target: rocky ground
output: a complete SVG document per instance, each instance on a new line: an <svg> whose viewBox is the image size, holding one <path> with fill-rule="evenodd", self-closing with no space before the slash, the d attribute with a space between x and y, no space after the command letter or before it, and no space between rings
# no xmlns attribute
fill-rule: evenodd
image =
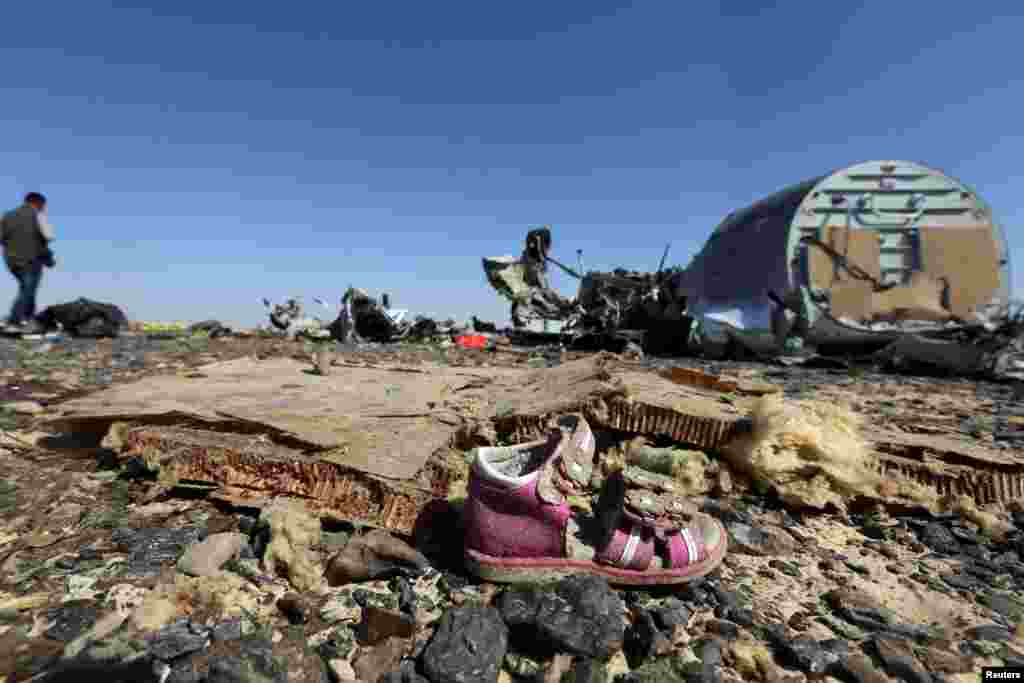
<svg viewBox="0 0 1024 683"><path fill-rule="evenodd" d="M73 680L99 673L106 681L432 681L804 681L974 681L985 665L1024 665L1024 526L1024 514L1008 512L1009 533L995 533L957 516L912 515L878 508L864 515L788 511L768 494L729 492L703 500L703 509L725 521L733 540L721 569L678 590L616 590L595 579L569 579L554 586L510 588L480 583L461 570L455 512L417 552L403 540L346 526L324 528L293 510L227 510L199 497L151 497L150 483L65 437L45 433L38 426L52 404L150 373L186 373L200 364L252 354L308 354L303 344L258 338L163 340L127 337L113 342L0 342L0 586L0 676L10 680ZM848 402L869 418L908 432L954 434L1019 449L1015 431L1024 410L1014 387L965 381L894 377L837 367L816 369L686 362L782 385L786 395ZM529 352L442 351L425 347L391 347L346 352L378 361L397 356L405 363L445 356L447 362L479 366L509 363L543 365L559 359Z"/></svg>

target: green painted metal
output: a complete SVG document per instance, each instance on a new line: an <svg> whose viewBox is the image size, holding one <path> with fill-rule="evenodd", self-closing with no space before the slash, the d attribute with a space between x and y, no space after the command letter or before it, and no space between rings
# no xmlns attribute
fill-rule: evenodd
<svg viewBox="0 0 1024 683"><path fill-rule="evenodd" d="M800 256L800 238L806 236L821 237L823 226L840 225L848 228L876 230L880 233L880 266L883 283L904 283L920 265L919 226L964 226L992 224L996 230L995 238L1003 259L999 297L1009 296L1010 266L1007 245L1002 227L993 218L990 208L973 189L945 174L915 163L903 161L871 161L842 169L822 179L807 194L794 217L789 247L790 261ZM805 266L792 269L791 280L794 286L808 286L808 274ZM797 258L797 263L806 264L806 258Z"/></svg>

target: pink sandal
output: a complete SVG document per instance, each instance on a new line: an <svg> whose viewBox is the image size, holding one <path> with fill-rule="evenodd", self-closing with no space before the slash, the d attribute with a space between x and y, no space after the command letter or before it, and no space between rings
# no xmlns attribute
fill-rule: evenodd
<svg viewBox="0 0 1024 683"><path fill-rule="evenodd" d="M510 583L541 582L577 574L593 574L620 585L654 585L683 583L713 571L723 560L727 547L727 534L719 521L696 513L693 506L672 493L672 479L633 468L609 476L602 487L595 514L573 512L566 497L588 492L593 475L594 438L583 416L573 415L560 419L560 429L547 439L514 446L477 449L464 510L466 568L486 581Z"/></svg>

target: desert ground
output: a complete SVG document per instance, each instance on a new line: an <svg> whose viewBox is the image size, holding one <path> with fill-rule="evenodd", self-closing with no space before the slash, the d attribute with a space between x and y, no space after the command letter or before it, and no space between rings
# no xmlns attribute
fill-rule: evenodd
<svg viewBox="0 0 1024 683"><path fill-rule="evenodd" d="M254 508L211 497L205 488L168 484L103 443L53 428L48 421L64 404L162 376L187 382L210 364L245 359L290 359L313 368L311 343L262 336L152 339L138 334L110 340L0 341L0 680L81 680L96 674L109 681L406 681L888 681L977 681L984 665L1024 666L1024 510L1012 500L979 499L930 511L896 504L832 505L812 510L708 454L708 488L693 495L703 511L723 521L731 540L724 564L707 576L676 588L635 589L574 576L553 586L504 586L479 581L463 567L457 512L472 449L454 441L439 466L447 468L440 515L426 536L372 528L359 520L319 519L297 510L273 517L274 504ZM892 375L839 366L818 368L689 359L630 360L638 373L681 367L770 386L778 400L848 406L871 429L941 438L1011 459L1019 452L1024 396L1014 384ZM331 375L342 376L353 367L397 367L428 374L444 366L483 375L501 370L549 371L587 355L510 347L487 350L373 344L336 349Z"/></svg>

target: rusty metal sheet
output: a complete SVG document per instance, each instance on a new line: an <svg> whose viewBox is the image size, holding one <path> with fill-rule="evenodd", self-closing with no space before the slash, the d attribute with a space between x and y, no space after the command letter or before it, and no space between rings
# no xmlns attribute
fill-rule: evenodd
<svg viewBox="0 0 1024 683"><path fill-rule="evenodd" d="M1024 454L991 449L979 443L935 435L900 433L872 430L867 434L879 455L879 472L889 475L900 475L928 486L940 496L953 495L967 495L980 505L995 503L1001 505L1024 498Z"/></svg>
<svg viewBox="0 0 1024 683"><path fill-rule="evenodd" d="M428 372L389 372L391 368L345 367L325 377L312 372L312 365L288 358L261 360L248 358L201 367L200 377L158 376L119 386L62 404L51 424L57 427L116 421L198 422L213 425L231 425L236 431L265 432L284 438L335 462L380 476L406 480L416 475L433 452L449 443L457 428L459 410L475 401L486 405L487 386L467 387L452 401L453 390L467 384L466 373L451 367L431 367ZM490 374L497 378L514 371L491 369Z"/></svg>
<svg viewBox="0 0 1024 683"><path fill-rule="evenodd" d="M963 318L980 305L986 304L992 299L1000 285L1000 274L999 253L991 226L979 227L926 227L920 229L922 270L935 278L946 277L950 286L950 307L954 315Z"/></svg>
<svg viewBox="0 0 1024 683"><path fill-rule="evenodd" d="M876 230L860 229L850 229L844 226L832 226L824 227L821 241L846 259L848 263L858 267L877 281L881 276L881 267L879 234ZM841 267L836 267L833 257L813 243L809 248L808 261L810 281L812 286L819 289L828 289L835 286L838 282L851 280L849 273Z"/></svg>
<svg viewBox="0 0 1024 683"><path fill-rule="evenodd" d="M614 360L613 356L604 356L565 363L561 367L534 372L516 385L502 388L497 400L505 409L498 414L495 421L498 432L516 439L526 440L544 432L551 418L570 412L582 412L592 423L610 429L666 436L677 441L707 448L717 447L730 436L754 399L738 398L731 403L721 402L722 392L688 384L680 384L652 372Z"/></svg>
<svg viewBox="0 0 1024 683"><path fill-rule="evenodd" d="M277 497L292 498L302 503L311 513L323 517L357 522L406 534L411 533L418 515L425 505L438 496L447 495L446 481L438 480L430 491L412 484L373 476L350 467L309 457L300 451L283 447L253 436L169 426L140 426L128 430L122 457L140 456L152 463L159 463L161 481L165 483L198 482L219 486L215 497L235 505L260 507Z"/></svg>
<svg viewBox="0 0 1024 683"><path fill-rule="evenodd" d="M832 285L830 292L830 313L835 317L840 317L859 321L872 318L873 309L873 285L869 282L858 280L841 280Z"/></svg>
<svg viewBox="0 0 1024 683"><path fill-rule="evenodd" d="M893 317L912 320L927 320L939 322L948 320L951 314L941 306L943 285L929 274L922 272L913 272L910 277L910 281L907 285L894 287L874 294L872 298L872 312L877 317Z"/></svg>

